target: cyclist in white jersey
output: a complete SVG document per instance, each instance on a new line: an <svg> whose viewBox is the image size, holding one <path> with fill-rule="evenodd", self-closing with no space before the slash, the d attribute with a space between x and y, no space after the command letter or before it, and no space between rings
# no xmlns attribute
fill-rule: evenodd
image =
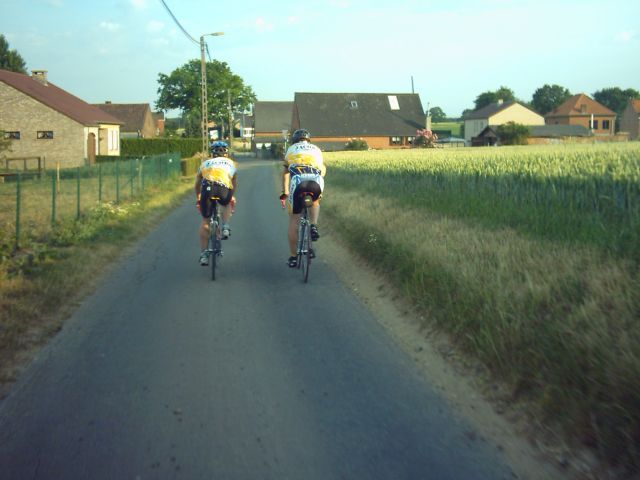
<svg viewBox="0 0 640 480"><path fill-rule="evenodd" d="M316 146L310 143L310 133L306 130L300 129L293 132L292 137L292 144L285 154L283 176L283 189L279 200L289 199L289 215L288 240L290 251L290 256L287 263L292 268L297 267L297 257L298 225L302 210L302 198L298 193L303 192L312 193L314 202L310 212L311 228L311 235L312 241L317 241L320 236L317 224L320 210L320 201L324 187L324 178L326 171L321 150Z"/></svg>
<svg viewBox="0 0 640 480"><path fill-rule="evenodd" d="M219 197L218 203L221 207L222 227L222 239L225 240L229 238L231 231L229 223L236 201L234 194L237 190L237 163L229 157L229 147L225 142L217 141L211 145L212 157L202 162L198 170L195 182L195 190L197 197L197 206L203 218L199 230L199 236L201 249L200 262L201 266L208 266L209 256L206 251L209 237L209 220L212 214L211 196ZM202 189L211 186L210 194L201 196Z"/></svg>

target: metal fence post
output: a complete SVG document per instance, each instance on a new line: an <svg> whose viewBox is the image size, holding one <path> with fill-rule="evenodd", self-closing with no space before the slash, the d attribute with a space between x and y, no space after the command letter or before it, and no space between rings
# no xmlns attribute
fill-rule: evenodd
<svg viewBox="0 0 640 480"><path fill-rule="evenodd" d="M51 223L52 227L55 226L56 221L57 193L57 177L55 173L52 173L52 206Z"/></svg>
<svg viewBox="0 0 640 480"><path fill-rule="evenodd" d="M133 160L129 160L129 166L130 186L130 197L134 197L134 164Z"/></svg>
<svg viewBox="0 0 640 480"><path fill-rule="evenodd" d="M102 203L102 186L103 188L102 181L102 163L98 164L98 184L99 182L98 189L98 199L99 203Z"/></svg>
<svg viewBox="0 0 640 480"><path fill-rule="evenodd" d="M17 250L19 249L20 229L20 224L21 202L21 173L17 173L16 196L16 232L15 249Z"/></svg>
<svg viewBox="0 0 640 480"><path fill-rule="evenodd" d="M116 162L116 204L120 204L120 194L119 175L119 169L120 163L117 159Z"/></svg>
<svg viewBox="0 0 640 480"><path fill-rule="evenodd" d="M77 167L77 212L76 219L80 219L80 171L81 173L80 167Z"/></svg>

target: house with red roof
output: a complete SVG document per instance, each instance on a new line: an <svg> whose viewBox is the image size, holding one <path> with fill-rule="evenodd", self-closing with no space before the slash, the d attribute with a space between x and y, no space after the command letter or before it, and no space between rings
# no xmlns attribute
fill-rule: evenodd
<svg viewBox="0 0 640 480"><path fill-rule="evenodd" d="M629 99L628 103L624 111L620 120L620 130L629 133L629 139L634 140L640 139L640 99Z"/></svg>
<svg viewBox="0 0 640 480"><path fill-rule="evenodd" d="M615 130L615 123L616 113L582 93L573 96L545 116L545 123L548 125L581 125L587 128L595 135L613 135Z"/></svg>
<svg viewBox="0 0 640 480"><path fill-rule="evenodd" d="M93 105L104 111L116 118L122 120L123 124L120 129L120 134L121 138L152 138L160 135L160 128L152 111L148 103L134 104L125 104L113 103L107 100L105 103ZM163 115L162 120L165 120Z"/></svg>
<svg viewBox="0 0 640 480"><path fill-rule="evenodd" d="M4 137L11 140L10 150L2 152L4 157L0 159L0 168L13 169L54 168L58 165L62 168L88 165L94 163L97 155L120 156L120 128L122 121L97 107L86 102L48 81L46 70L34 70L30 76L5 70L0 70L0 131L4 131Z"/></svg>

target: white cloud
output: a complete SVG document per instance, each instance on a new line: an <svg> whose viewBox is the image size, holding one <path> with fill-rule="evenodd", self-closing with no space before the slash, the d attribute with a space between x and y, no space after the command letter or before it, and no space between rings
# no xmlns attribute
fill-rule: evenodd
<svg viewBox="0 0 640 480"><path fill-rule="evenodd" d="M106 30L113 32L118 30L121 28L120 24L104 21L100 22L100 27Z"/></svg>
<svg viewBox="0 0 640 480"><path fill-rule="evenodd" d="M299 22L300 18L296 16L290 16L287 18L287 22L290 24L295 24Z"/></svg>
<svg viewBox="0 0 640 480"><path fill-rule="evenodd" d="M155 47L165 47L170 44L169 43L168 39L167 39L163 37L159 37L151 40L151 45Z"/></svg>
<svg viewBox="0 0 640 480"><path fill-rule="evenodd" d="M627 30L628 31L622 31L617 34L616 33L615 40L624 43L626 43L632 40L636 37L636 35L635 31L631 31Z"/></svg>
<svg viewBox="0 0 640 480"><path fill-rule="evenodd" d="M261 17L256 19L255 24L256 26L260 32L269 31L273 30L274 26L273 23L271 23L267 22L264 18Z"/></svg>
<svg viewBox="0 0 640 480"><path fill-rule="evenodd" d="M147 27L147 31L152 33L156 33L161 31L163 30L165 25L162 21L153 20L148 22Z"/></svg>
<svg viewBox="0 0 640 480"><path fill-rule="evenodd" d="M133 7L137 9L142 9L146 8L146 0L130 0Z"/></svg>

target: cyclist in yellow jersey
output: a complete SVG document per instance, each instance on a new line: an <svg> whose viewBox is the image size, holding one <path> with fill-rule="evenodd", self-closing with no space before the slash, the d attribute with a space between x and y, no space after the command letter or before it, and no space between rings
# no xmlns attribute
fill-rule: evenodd
<svg viewBox="0 0 640 480"><path fill-rule="evenodd" d="M234 194L237 190L237 163L229 157L229 147L225 142L217 141L211 145L212 157L202 162L198 170L195 182L195 190L197 197L197 206L203 218L199 230L200 248L201 246L200 262L201 266L208 266L209 256L206 251L209 237L209 220L212 214L212 207L211 196L219 197L218 203L221 207L222 227L222 239L225 240L229 238L231 231L229 223L236 201ZM203 188L212 187L207 195L201 195Z"/></svg>
<svg viewBox="0 0 640 480"><path fill-rule="evenodd" d="M290 256L287 263L292 268L297 267L297 257L298 225L302 210L302 198L298 193L305 192L312 193L314 200L310 213L312 241L317 241L320 237L317 224L319 216L320 201L324 187L324 178L326 171L321 150L310 142L310 133L306 130L300 129L293 132L292 137L292 144L285 153L283 176L283 189L279 199L283 201L289 198L289 213L288 240L290 251Z"/></svg>

